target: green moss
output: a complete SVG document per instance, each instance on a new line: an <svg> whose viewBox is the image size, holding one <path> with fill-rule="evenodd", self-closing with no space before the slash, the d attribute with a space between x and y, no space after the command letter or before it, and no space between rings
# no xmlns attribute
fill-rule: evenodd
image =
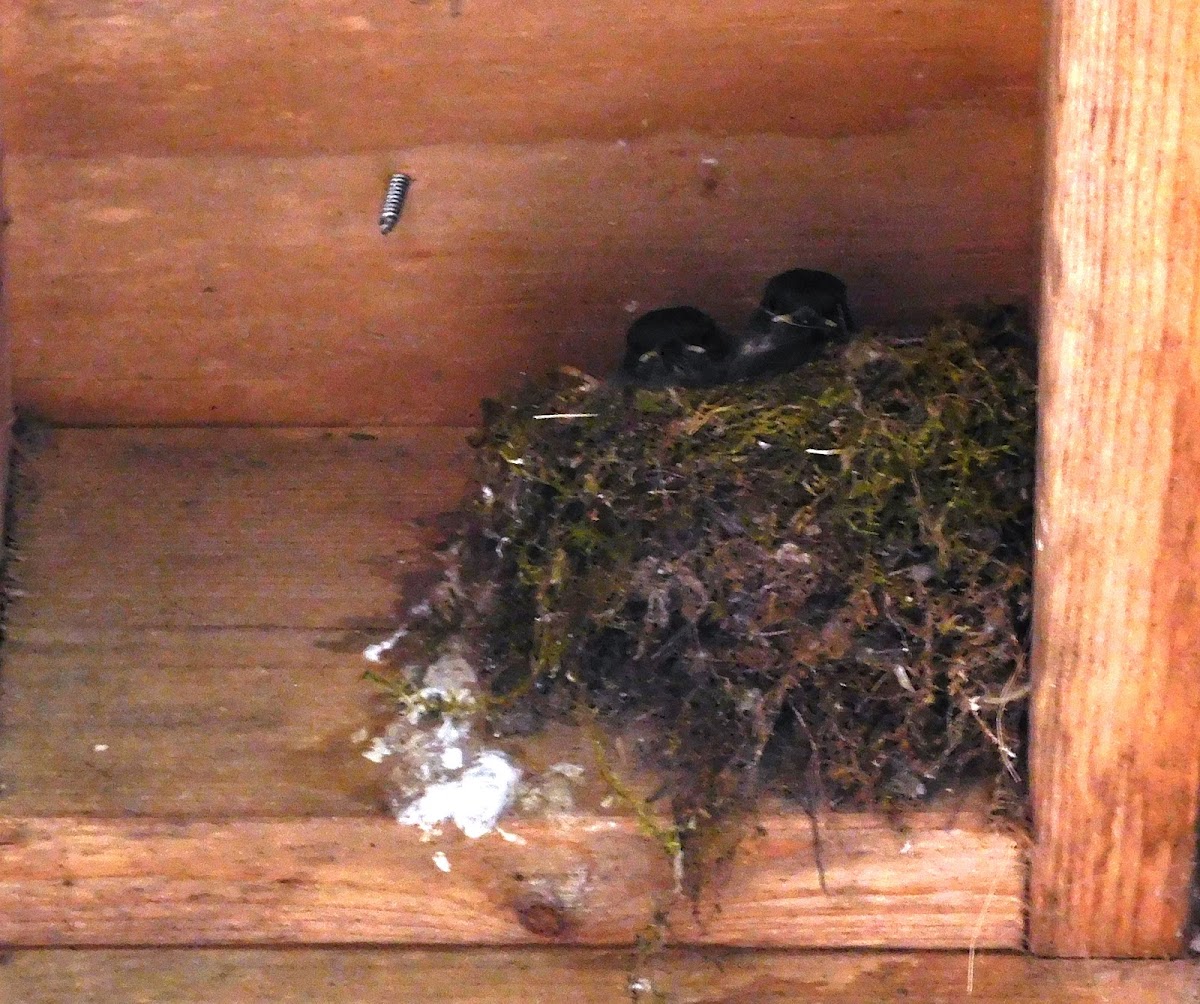
<svg viewBox="0 0 1200 1004"><path fill-rule="evenodd" d="M641 833L655 841L672 861L679 859L683 852L682 842L678 826L665 824L647 801L636 794L625 780L613 770L608 758L602 733L593 722L588 731L594 758L601 779L619 802L633 813Z"/></svg>

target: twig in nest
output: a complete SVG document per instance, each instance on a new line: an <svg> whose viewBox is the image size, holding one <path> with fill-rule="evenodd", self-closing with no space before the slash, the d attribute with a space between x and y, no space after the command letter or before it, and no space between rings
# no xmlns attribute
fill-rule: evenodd
<svg viewBox="0 0 1200 1004"><path fill-rule="evenodd" d="M592 418L598 417L598 413L594 412L572 412L568 413L548 413L536 414L531 417L537 421L555 419L566 420Z"/></svg>
<svg viewBox="0 0 1200 1004"><path fill-rule="evenodd" d="M817 743L808 724L795 706L789 702L789 706L808 739L811 751L807 769L809 780L802 802L804 810L809 819L812 832L814 852L814 861L817 869L819 885L824 894L829 895L825 872L823 839L820 832L819 821L816 809L821 798L822 788Z"/></svg>

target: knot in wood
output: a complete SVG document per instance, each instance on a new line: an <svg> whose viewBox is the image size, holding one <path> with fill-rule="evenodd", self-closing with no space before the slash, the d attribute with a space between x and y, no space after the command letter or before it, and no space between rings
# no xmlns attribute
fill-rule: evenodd
<svg viewBox="0 0 1200 1004"><path fill-rule="evenodd" d="M553 894L533 891L521 895L514 905L521 926L531 933L543 938L555 938L560 936L566 931L568 924L568 916L562 903Z"/></svg>

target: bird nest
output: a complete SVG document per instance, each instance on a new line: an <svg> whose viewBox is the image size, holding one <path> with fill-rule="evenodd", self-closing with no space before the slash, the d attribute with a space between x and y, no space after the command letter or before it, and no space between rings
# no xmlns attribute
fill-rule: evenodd
<svg viewBox="0 0 1200 1004"><path fill-rule="evenodd" d="M389 684L411 707L425 667L452 648L478 667L492 720L501 729L514 710L593 723L653 720L662 736L654 754L666 772L673 827L659 832L699 876L749 816L760 793L774 789L812 806L904 805L970 779L983 780L1003 796L1020 792L1026 708L1036 379L1030 337L1015 311L986 308L936 324L919 337L875 330L830 347L791 373L764 381L696 389L617 386L568 370L528 386L513 401L488 402L477 438L478 490L443 558L444 574L414 615L399 661L410 668Z"/></svg>

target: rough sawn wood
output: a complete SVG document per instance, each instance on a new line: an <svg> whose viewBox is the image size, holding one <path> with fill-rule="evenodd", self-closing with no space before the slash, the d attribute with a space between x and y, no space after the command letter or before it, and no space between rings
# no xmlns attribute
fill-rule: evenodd
<svg viewBox="0 0 1200 1004"><path fill-rule="evenodd" d="M1041 424L1037 513L1031 766L1035 833L1031 895L1031 945L1040 953L1075 956L1157 956L1178 954L1182 948L1194 870L1200 787L1200 159L1200 8L1189 0L1072 0L1054 5L1056 62L1050 98L1050 148L1041 333Z"/></svg>

